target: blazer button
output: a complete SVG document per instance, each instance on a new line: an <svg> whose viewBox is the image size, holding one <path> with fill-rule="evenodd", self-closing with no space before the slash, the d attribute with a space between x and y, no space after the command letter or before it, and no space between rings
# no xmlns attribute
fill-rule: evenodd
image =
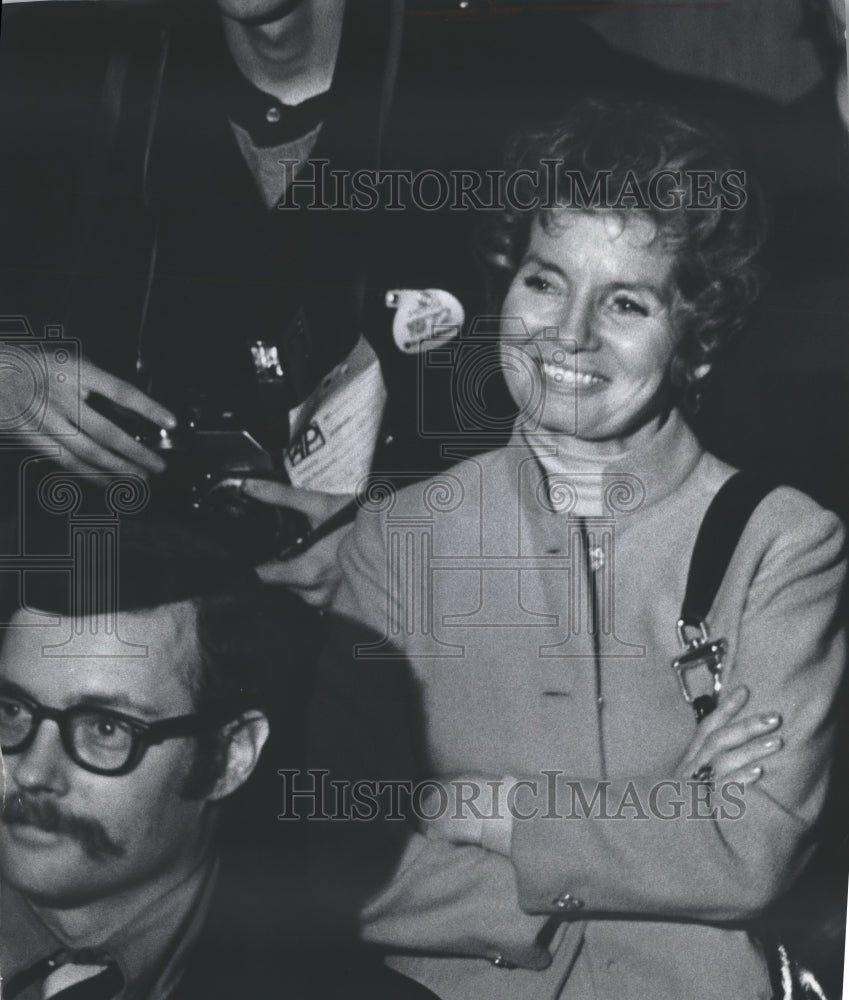
<svg viewBox="0 0 849 1000"><path fill-rule="evenodd" d="M491 960L491 964L496 967L501 969L512 970L518 968L515 964L506 959L503 955L500 954Z"/></svg>
<svg viewBox="0 0 849 1000"><path fill-rule="evenodd" d="M584 905L584 902L568 893L564 894L554 899L552 905L557 909L561 911L573 911L581 909Z"/></svg>

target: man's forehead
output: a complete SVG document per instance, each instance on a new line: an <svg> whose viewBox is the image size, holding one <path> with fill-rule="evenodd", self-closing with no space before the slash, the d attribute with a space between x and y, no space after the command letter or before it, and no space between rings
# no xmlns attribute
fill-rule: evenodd
<svg viewBox="0 0 849 1000"><path fill-rule="evenodd" d="M181 702L181 709L190 707L194 675L198 664L197 613L193 602L186 601L150 609L118 612L112 623L96 617L53 617L50 624L33 624L33 616L19 612L14 615L0 647L0 678L28 689L35 685L34 695L69 702L75 698L119 693L143 705L164 705L176 698ZM73 635L73 645L63 645Z"/></svg>

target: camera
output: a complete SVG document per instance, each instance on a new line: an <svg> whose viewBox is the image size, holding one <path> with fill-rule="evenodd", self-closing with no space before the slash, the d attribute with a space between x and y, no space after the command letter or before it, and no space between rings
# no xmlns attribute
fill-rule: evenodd
<svg viewBox="0 0 849 1000"><path fill-rule="evenodd" d="M47 326L43 338L36 338L26 316L0 316L0 367L14 375L17 386L16 396L8 398L0 417L0 441L5 433L18 438L40 434L51 394L62 394L70 404L67 410L69 421L64 432L60 429L52 431L57 436L74 436L79 432L80 380L79 363L80 349L78 340L64 337L61 326ZM8 405L13 397L14 406Z"/></svg>
<svg viewBox="0 0 849 1000"><path fill-rule="evenodd" d="M233 412L215 408L206 402L190 406L180 415L175 431L167 431L135 417L128 426L128 412L102 397L92 394L87 401L99 412L129 432L140 442L160 455L166 462L165 473L151 481L150 514L194 523L219 544L257 563L273 558L309 531L309 522L302 512L262 503L244 495L242 485L249 478L281 481L282 477L272 457L244 427Z"/></svg>

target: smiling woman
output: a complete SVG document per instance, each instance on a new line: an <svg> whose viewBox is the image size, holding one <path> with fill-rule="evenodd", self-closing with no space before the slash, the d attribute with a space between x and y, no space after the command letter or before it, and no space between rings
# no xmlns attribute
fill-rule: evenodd
<svg viewBox="0 0 849 1000"><path fill-rule="evenodd" d="M541 247L572 258L574 268L590 240L585 229L594 218L600 239L595 255L612 291L617 267L630 284L649 278L646 291L655 293L654 305L662 308L674 345L668 372L671 384L680 392L707 375L713 359L740 330L759 289L757 255L766 233L760 188L707 126L675 112L640 103L582 101L556 129L515 139L507 156L506 174L536 176L544 167L558 198L531 212L514 207L495 217L484 238L482 252L491 277L493 297L507 316L517 315L517 282L538 280L525 272ZM550 309L544 312L545 327L560 327L563 339L576 340L563 332L564 314ZM745 183L739 198L731 202L721 196L728 178ZM646 303L618 299L619 314L645 311ZM668 190L676 178L688 178L685 191ZM702 177L699 198L694 194L693 177ZM578 224L581 228L575 240L564 231ZM559 199L577 189L588 197ZM607 191L621 192L613 204L603 193ZM550 290L557 293L565 286L553 283ZM540 310L531 308L529 324Z"/></svg>
<svg viewBox="0 0 849 1000"><path fill-rule="evenodd" d="M569 435L595 452L625 451L650 434L662 416L669 373L679 338L672 316L674 255L642 237L637 222L611 228L612 216L582 214L558 219L548 226L534 225L526 255L510 287L502 309L505 316L520 317L530 337L524 346L532 363L523 367L504 364L505 379L518 406L524 410L535 392L544 401L538 418L540 431ZM522 348L511 338L502 346L512 354ZM540 387L528 386L527 371L540 382Z"/></svg>
<svg viewBox="0 0 849 1000"><path fill-rule="evenodd" d="M500 361L518 412L511 442L362 513L341 550L343 577L334 610L373 635L358 644L341 631L321 672L312 761L335 779L398 775L403 759L439 793L445 807L416 814L394 876L361 913L365 938L390 950L390 963L448 1000L620 1000L727 999L778 996L753 921L800 876L814 847L833 751L833 706L845 661L838 601L843 574L843 531L837 518L791 488L767 490L745 526L700 628L716 640L716 661L698 657L683 689L672 663L681 661L682 609L692 552L709 508L735 471L701 448L680 407L742 324L757 290L755 255L763 235L760 203L751 180L735 207L718 197L662 209L647 195L657 173L700 171L718 179L737 166L706 129L661 108L593 100L578 104L555 129L517 140L507 172L581 171L587 192L604 173L615 191L629 175L641 196L632 207L542 207L503 214L485 244L501 303ZM368 677L392 656L406 658L416 686L415 708L388 707L386 690L368 691ZM687 785L705 807L673 815L667 793ZM738 794L743 807L730 816L719 807L723 793ZM390 749L386 734L396 716L404 728ZM604 803L625 803L612 818Z"/></svg>

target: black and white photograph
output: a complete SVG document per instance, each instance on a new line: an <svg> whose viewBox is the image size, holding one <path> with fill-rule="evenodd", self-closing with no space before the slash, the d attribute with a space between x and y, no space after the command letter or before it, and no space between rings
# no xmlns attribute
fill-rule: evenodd
<svg viewBox="0 0 849 1000"><path fill-rule="evenodd" d="M849 522L849 108L845 0L4 0L0 27L0 1000L839 1000L843 996L849 863L846 527Z"/></svg>

